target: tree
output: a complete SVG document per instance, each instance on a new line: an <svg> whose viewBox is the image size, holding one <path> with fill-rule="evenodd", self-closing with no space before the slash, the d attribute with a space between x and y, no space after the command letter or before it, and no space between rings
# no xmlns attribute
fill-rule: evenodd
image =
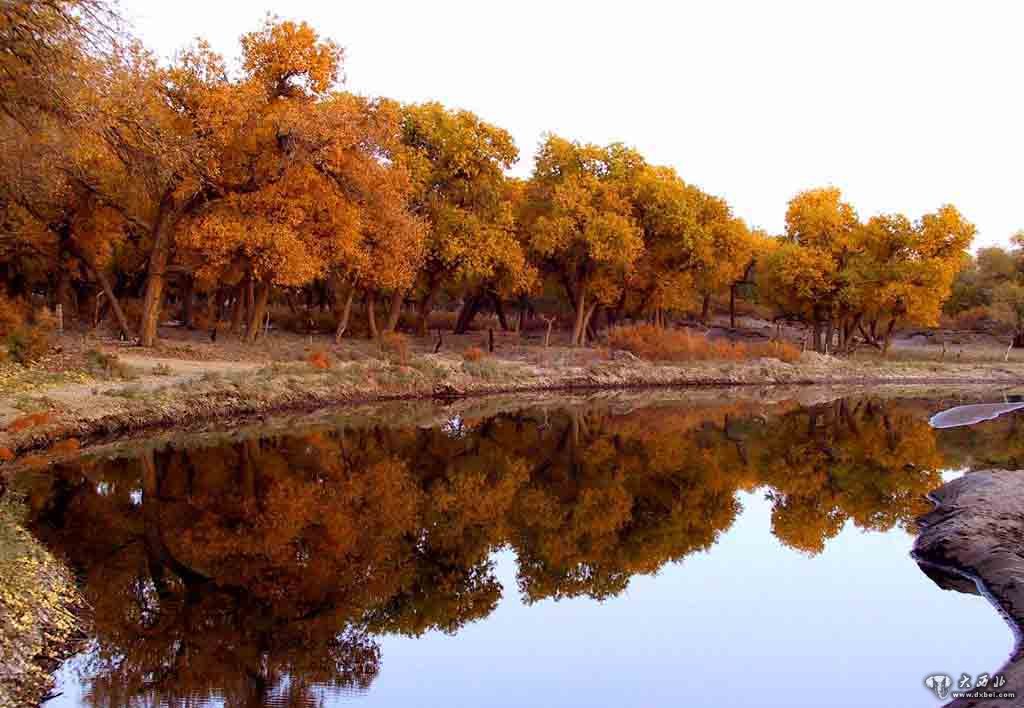
<svg viewBox="0 0 1024 708"><path fill-rule="evenodd" d="M830 300L835 294L836 263L828 254L816 248L806 248L789 240L782 240L765 256L762 270L758 282L758 292L785 317L814 323L815 349L820 351L824 346L821 336L822 303Z"/></svg>
<svg viewBox="0 0 1024 708"><path fill-rule="evenodd" d="M511 291L524 291L532 284L533 274L516 232L514 206L504 172L518 160L518 151L509 133L482 120L470 112L449 110L437 103L404 106L402 132L404 148L399 158L411 174L414 187L413 211L426 219L429 225L425 257L417 278L421 294L418 316L418 332L425 335L428 318L438 292L444 285L460 296L480 291L498 298L498 284L502 279ZM395 290L397 299L403 294L403 290Z"/></svg>
<svg viewBox="0 0 1024 708"><path fill-rule="evenodd" d="M335 43L322 39L307 25L268 19L262 28L243 37L242 75L237 78L230 76L222 59L202 42L181 54L175 64L163 69L141 48L110 58L108 85L90 101L95 114L93 130L119 165L119 171L95 185L97 192L129 214L145 230L149 255L140 334L143 346L155 343L166 273L178 231L186 221L213 208L220 200L253 193L284 178L294 158L305 155L305 140L316 135L316 123L304 111L327 94L339 76L342 51Z"/></svg>
<svg viewBox="0 0 1024 708"><path fill-rule="evenodd" d="M947 205L913 223L903 215L883 215L872 217L858 232L856 254L850 258L844 274L844 290L842 296L847 311L853 312L858 327L868 342L887 352L895 326L901 321L911 321L926 325L937 325L943 301L949 296L956 273L976 230L953 207Z"/></svg>
<svg viewBox="0 0 1024 708"><path fill-rule="evenodd" d="M302 115L288 121L294 129L292 150L279 176L254 189L228 195L199 210L189 221L179 240L190 260L198 264L197 273L207 282L223 281L223 273L234 273L253 288L254 295L246 335L251 342L258 334L272 286L300 286L335 272L371 291L410 283L421 255L422 224L406 210L408 181L403 170L387 160L397 144L398 120L390 104L338 93L304 106Z"/></svg>
<svg viewBox="0 0 1024 708"><path fill-rule="evenodd" d="M843 201L837 188L810 190L794 197L787 212L786 241L766 259L761 292L785 314L812 324L815 351L827 352L831 347L833 329L839 329L839 350L850 348L854 332L859 332L867 343L887 352L895 326L903 320L936 325L943 301L949 296L955 275L960 268L976 229L950 204L913 222L901 214L875 216L861 224L851 206Z"/></svg>
<svg viewBox="0 0 1024 708"><path fill-rule="evenodd" d="M993 293L993 312L999 320L1013 327L1013 338L1010 346L1021 346L1021 342L1024 341L1024 284L1017 282L1004 282L996 287Z"/></svg>
<svg viewBox="0 0 1024 708"><path fill-rule="evenodd" d="M37 126L40 116L56 117L64 121L72 121L81 110L68 90L68 81L74 81L78 65L85 57L105 53L120 39L120 20L107 0L5 0L0 6L0 46L4 50L0 58L0 111L27 129Z"/></svg>
<svg viewBox="0 0 1024 708"><path fill-rule="evenodd" d="M831 326L835 318L845 319L850 315L842 306L840 292L843 286L843 271L855 247L854 239L859 225L857 214L849 203L843 201L840 190L832 187L809 190L798 194L789 203L786 214L786 240L811 253L810 259L823 263L825 259L832 261L831 267L817 271L822 279L816 284L815 300L802 303L802 314L812 325L815 351L826 352L831 335ZM829 337L822 338L827 324ZM788 297L779 292L781 298Z"/></svg>
<svg viewBox="0 0 1024 708"><path fill-rule="evenodd" d="M643 250L643 233L633 214L629 197L630 183L643 165L643 159L635 152L617 144L605 148L572 142L550 135L541 146L536 157L534 172L527 190L524 220L528 242L544 273L557 280L564 289L576 314L571 343L578 347L585 343L587 326L598 305L610 305L618 299L626 276Z"/></svg>

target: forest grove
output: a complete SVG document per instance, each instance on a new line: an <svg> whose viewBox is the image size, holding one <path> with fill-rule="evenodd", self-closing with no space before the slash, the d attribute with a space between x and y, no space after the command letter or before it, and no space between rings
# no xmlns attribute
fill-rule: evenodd
<svg viewBox="0 0 1024 708"><path fill-rule="evenodd" d="M510 175L521 154L509 133L469 112L435 103L412 104L344 92L344 49L309 25L268 17L263 25L241 36L238 59L226 59L198 40L166 64L132 37L101 0L4 3L0 12L0 42L10 50L0 55L0 210L0 329L11 350L59 307L65 322L88 322L107 315L123 339L153 347L162 321L236 333L251 343L266 334L271 304L309 302L325 307L338 340L357 331L376 337L402 326L424 336L436 308L459 309L454 328L464 332L480 310L494 311L509 328L506 312L564 314L573 346L583 346L616 325L643 322L662 328L683 317L706 320L712 302L754 302L773 318L806 326L813 349L840 353L861 345L884 351L901 324L937 325L941 314L985 307L1020 330L1024 325L1024 291L1018 252L1007 252L986 292L969 247L977 229L950 203L924 215L880 214L863 218L833 185L796 193L786 208L784 233L772 234L748 227L722 197L711 195L624 144L593 145L549 133L537 147L529 179Z"/></svg>

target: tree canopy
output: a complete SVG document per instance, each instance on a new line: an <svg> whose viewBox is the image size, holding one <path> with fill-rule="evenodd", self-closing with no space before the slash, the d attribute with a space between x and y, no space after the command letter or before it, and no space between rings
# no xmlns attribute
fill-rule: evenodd
<svg viewBox="0 0 1024 708"><path fill-rule="evenodd" d="M491 307L506 328L505 302L517 302L521 316L541 300L549 310L572 311L572 344L583 345L601 329L625 320L649 319L659 326L683 314L709 319L712 301L743 293L814 329L817 348L843 349L857 337L884 350L899 322L934 323L946 298L983 305L995 302L969 279L1006 279L1020 270L1014 258L994 249L980 252L973 277L963 267L975 228L950 204L915 220L899 213L862 218L834 186L796 194L787 207L785 233L777 237L751 230L724 199L684 180L674 167L655 165L625 144L595 145L547 134L537 149L528 179L510 175L520 153L508 131L470 112L436 103L410 104L344 92L344 48L308 24L271 17L240 37L238 57L223 57L201 38L165 63L132 37L105 0L16 0L0 8L0 142L4 148L0 163L0 269L7 296L60 304L69 317L110 310L123 337L153 345L172 300L186 326L194 326L193 302L202 302L213 328L231 312L231 327L251 342L263 331L269 306L303 292L333 306L338 338L348 332L352 303L361 298L370 335L378 333L375 310L389 300L385 330L396 330L407 304L416 308L411 328L422 335L437 304L462 307L454 329L465 332L480 308Z"/></svg>

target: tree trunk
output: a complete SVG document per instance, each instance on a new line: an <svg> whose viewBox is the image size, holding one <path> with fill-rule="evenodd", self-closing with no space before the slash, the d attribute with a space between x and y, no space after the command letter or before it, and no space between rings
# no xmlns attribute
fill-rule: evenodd
<svg viewBox="0 0 1024 708"><path fill-rule="evenodd" d="M350 289L344 305L339 317L335 337L336 343L340 343L343 336L348 327L352 305L357 288L354 283Z"/></svg>
<svg viewBox="0 0 1024 708"><path fill-rule="evenodd" d="M251 344L258 338L267 309L271 287L270 282L264 282L257 285L251 283L251 289L254 291L253 296L252 305L250 309L248 324L246 331L246 341Z"/></svg>
<svg viewBox="0 0 1024 708"><path fill-rule="evenodd" d="M586 287L581 285L576 300L576 317L572 336L571 345L575 347L581 346L585 337L586 303Z"/></svg>
<svg viewBox="0 0 1024 708"><path fill-rule="evenodd" d="M882 351L884 356L887 356L890 347L893 334L896 323L896 319L894 316L890 321L883 336L883 340Z"/></svg>
<svg viewBox="0 0 1024 708"><path fill-rule="evenodd" d="M147 270L146 288L143 298L139 338L141 346L150 347L155 344L158 334L158 326L163 302L166 274L173 233L179 216L172 209L171 202L172 198L169 194L162 202L154 231L154 239Z"/></svg>
<svg viewBox="0 0 1024 708"><path fill-rule="evenodd" d="M509 326L506 317L502 299L498 293L491 293L491 297L494 309L499 321L499 323L503 331L509 331Z"/></svg>
<svg viewBox="0 0 1024 708"><path fill-rule="evenodd" d="M61 266L58 274L58 278L55 290L54 304L60 306L64 314L65 320L70 316L74 309L72 294L71 272L69 268L63 266L65 261L64 256L65 249L61 252L60 262Z"/></svg>
<svg viewBox="0 0 1024 708"><path fill-rule="evenodd" d="M195 279L193 275L189 274L184 276L184 281L182 289L182 320L185 327L190 330L194 329L194 287Z"/></svg>
<svg viewBox="0 0 1024 708"><path fill-rule="evenodd" d="M235 287L233 297L231 320L230 330L231 334L239 334L245 312L245 296L244 298L245 287L244 283Z"/></svg>
<svg viewBox="0 0 1024 708"><path fill-rule="evenodd" d="M379 335L376 323L375 307L376 303L376 294L371 291L367 291L365 300L368 324L368 337L374 340L378 339Z"/></svg>
<svg viewBox="0 0 1024 708"><path fill-rule="evenodd" d="M704 294L702 302L701 321L705 324L707 324L709 320L710 310L710 302L711 298L710 294Z"/></svg>
<svg viewBox="0 0 1024 708"><path fill-rule="evenodd" d="M426 336L428 331L429 318L439 286L432 277L427 284L427 290L417 308L417 328L416 332L418 336Z"/></svg>
<svg viewBox="0 0 1024 708"><path fill-rule="evenodd" d="M730 329L736 329L736 293L737 285L734 283L730 285Z"/></svg>
<svg viewBox="0 0 1024 708"><path fill-rule="evenodd" d="M813 323L813 342L812 347L815 352L820 353L824 353L823 336L823 329L822 322L815 320Z"/></svg>
<svg viewBox="0 0 1024 708"><path fill-rule="evenodd" d="M82 262L90 273L100 285L114 313L120 329L126 339L133 340L135 336L119 303L108 278L100 269L96 267L91 258L81 249L73 238L67 238L64 243L68 251Z"/></svg>
<svg viewBox="0 0 1024 708"><path fill-rule="evenodd" d="M585 315L581 335L580 346L586 346L587 339L588 335L594 338L594 334L590 328L590 322L599 304L595 302L589 306Z"/></svg>
<svg viewBox="0 0 1024 708"><path fill-rule="evenodd" d="M478 313L483 301L483 296L474 294L467 297L459 313L454 331L454 334L460 335L468 332L471 324Z"/></svg>
<svg viewBox="0 0 1024 708"><path fill-rule="evenodd" d="M389 311L388 319L386 325L385 332L394 332L398 324L404 299L405 292L401 289L396 289L392 295Z"/></svg>

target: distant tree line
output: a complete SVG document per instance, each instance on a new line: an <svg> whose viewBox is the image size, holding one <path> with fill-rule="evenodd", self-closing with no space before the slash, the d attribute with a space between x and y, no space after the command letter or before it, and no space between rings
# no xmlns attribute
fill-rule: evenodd
<svg viewBox="0 0 1024 708"><path fill-rule="evenodd" d="M26 301L33 296L84 320L109 312L123 336L153 346L170 295L185 326L221 323L251 342L261 335L270 303L316 303L331 311L337 339L350 332L355 311L371 337L398 328L402 313L415 313L411 329L423 335L438 303L459 303L456 331L465 331L480 310L493 310L507 328L506 305L516 305L522 318L540 297L571 313L571 343L582 346L603 327L640 318L661 325L684 312L707 319L712 300L729 298L734 321L736 297L755 297L781 317L808 324L817 351L842 351L862 342L885 350L900 321L935 324L976 229L949 204L915 221L896 213L861 220L836 188L813 189L795 196L787 210L785 234L771 235L748 227L722 198L708 194L620 143L597 147L548 134L537 148L532 176L523 180L507 174L520 152L508 132L464 110L359 96L339 90L345 52L308 25L273 18L241 37L240 59L230 62L199 40L165 64L125 32L119 19L102 0L11 0L0 8L0 265L6 298Z"/></svg>

